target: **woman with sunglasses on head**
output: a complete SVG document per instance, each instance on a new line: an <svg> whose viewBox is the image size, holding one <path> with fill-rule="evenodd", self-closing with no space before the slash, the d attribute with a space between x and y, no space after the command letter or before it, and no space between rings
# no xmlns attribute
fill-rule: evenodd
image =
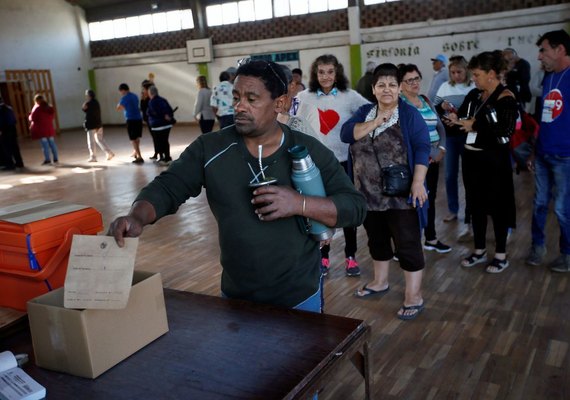
<svg viewBox="0 0 570 400"><path fill-rule="evenodd" d="M348 163L348 146L340 140L341 127L361 106L370 102L357 92L349 88L349 82L345 75L343 66L334 55L326 54L320 56L312 63L310 73L309 88L297 94L298 104L297 115L306 120L317 134L317 138L333 152L347 173L349 168ZM345 273L348 277L361 275L355 256L357 249L356 227L343 228L345 239ZM327 276L330 264L329 257L330 245L326 245L321 249L322 259L322 274Z"/></svg>
<svg viewBox="0 0 570 400"><path fill-rule="evenodd" d="M492 218L495 237L495 255L485 270L490 273L500 273L510 265L506 257L506 244L509 227L515 227L516 217L512 168L509 146L510 137L514 132L518 111L516 97L501 82L501 75L506 71L507 63L500 50L484 52L473 57L468 64L473 76L473 80L477 88L468 94L457 113L450 113L448 117L450 122L459 126L467 135L463 160L463 166L467 205L471 214L475 246L474 252L460 263L464 268L487 262L486 251L486 233L488 215Z"/></svg>
<svg viewBox="0 0 570 400"><path fill-rule="evenodd" d="M381 64L374 70L373 91L378 103L363 106L342 126L341 139L350 145L350 154L353 164L355 187L366 197L367 213L364 224L368 237L368 245L374 268L374 280L355 292L355 296L361 298L379 296L389 291L389 271L390 261L395 254L399 257L399 265L404 271L406 289L404 302L397 314L399 319L408 320L416 318L424 308L421 286L425 262L421 242L421 230L427 218L426 204L428 195L424 184L429 162L430 144L428 128L417 109L399 98L401 77L395 64ZM405 168L409 177L405 190L395 193L387 190L388 177L386 172L393 166ZM392 247L392 240L395 246L395 253Z"/></svg>
<svg viewBox="0 0 570 400"><path fill-rule="evenodd" d="M463 56L450 56L449 73L449 81L444 83L439 89L435 101L435 107L440 117L444 117L451 112L456 112L463 102L466 96L475 86L471 80L471 74L467 67L467 62ZM459 207L458 183L459 167L459 160L463 155L463 151L466 137L466 133L461 130L457 125L446 125L445 181L449 214L442 220L445 222L450 222L458 219ZM460 239L471 237L471 227L468 225L466 230L460 235ZM470 216L466 209L465 216L465 223L470 225Z"/></svg>
<svg viewBox="0 0 570 400"><path fill-rule="evenodd" d="M399 73L401 81L401 89L400 96L406 103L416 108L420 113L427 125L429 131L431 147L429 161L429 165L426 177L426 182L428 193L428 219L427 224L424 230L425 238L424 249L431 251L435 251L441 254L451 252L451 247L438 240L435 229L435 218L436 214L435 205L439 174L439 165L444 156L446 151L445 142L445 129L429 99L424 95L419 94L422 77L421 73L415 64L404 64L399 67Z"/></svg>

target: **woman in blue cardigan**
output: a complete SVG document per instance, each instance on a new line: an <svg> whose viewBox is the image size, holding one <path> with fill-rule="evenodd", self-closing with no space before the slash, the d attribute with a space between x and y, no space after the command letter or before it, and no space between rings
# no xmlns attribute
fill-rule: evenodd
<svg viewBox="0 0 570 400"><path fill-rule="evenodd" d="M428 127L417 110L399 99L401 77L395 64L381 64L374 70L373 91L378 104L363 105L342 127L341 136L342 141L350 144L350 153L355 186L366 197L368 210L364 226L368 235L368 244L374 268L374 280L354 294L360 298L385 294L389 289L388 277L390 261L396 254L404 271L406 285L404 303L397 315L401 320L415 319L424 308L424 300L421 293L424 259L421 242L421 231L427 219L427 192L425 186L425 178L429 162L430 144ZM382 169L391 165L407 166L412 179L409 192L402 196L388 196L382 190L383 182ZM395 253L392 247L392 240L395 246Z"/></svg>
<svg viewBox="0 0 570 400"><path fill-rule="evenodd" d="M164 166L168 166L172 160L170 153L169 134L174 122L173 109L165 98L159 96L157 87L153 85L148 88L150 99L148 103L147 113L149 126L156 139L156 150L159 157L158 164Z"/></svg>

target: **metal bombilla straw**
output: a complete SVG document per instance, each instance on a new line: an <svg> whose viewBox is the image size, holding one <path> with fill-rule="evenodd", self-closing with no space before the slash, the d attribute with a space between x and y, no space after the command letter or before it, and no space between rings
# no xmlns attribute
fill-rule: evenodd
<svg viewBox="0 0 570 400"><path fill-rule="evenodd" d="M258 145L258 160L260 171L264 180L266 179L263 168L262 163L262 145Z"/></svg>

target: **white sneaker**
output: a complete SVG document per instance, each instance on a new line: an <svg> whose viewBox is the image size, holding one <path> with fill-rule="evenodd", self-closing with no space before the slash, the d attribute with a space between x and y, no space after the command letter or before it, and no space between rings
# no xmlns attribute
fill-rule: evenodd
<svg viewBox="0 0 570 400"><path fill-rule="evenodd" d="M106 160L108 161L112 159L113 157L114 159L115 154L112 152L111 152L107 153L107 155Z"/></svg>
<svg viewBox="0 0 570 400"><path fill-rule="evenodd" d="M91 162L97 162L97 160L95 156L90 156L88 160L86 161Z"/></svg>

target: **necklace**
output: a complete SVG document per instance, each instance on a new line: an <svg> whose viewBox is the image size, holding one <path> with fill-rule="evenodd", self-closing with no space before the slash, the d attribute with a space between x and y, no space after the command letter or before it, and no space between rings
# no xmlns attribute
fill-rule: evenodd
<svg viewBox="0 0 570 400"><path fill-rule="evenodd" d="M388 121L388 120L394 112L394 111L397 107L397 105L391 108L392 109L382 110L379 105L378 107L378 114L380 114L381 115L384 122Z"/></svg>

